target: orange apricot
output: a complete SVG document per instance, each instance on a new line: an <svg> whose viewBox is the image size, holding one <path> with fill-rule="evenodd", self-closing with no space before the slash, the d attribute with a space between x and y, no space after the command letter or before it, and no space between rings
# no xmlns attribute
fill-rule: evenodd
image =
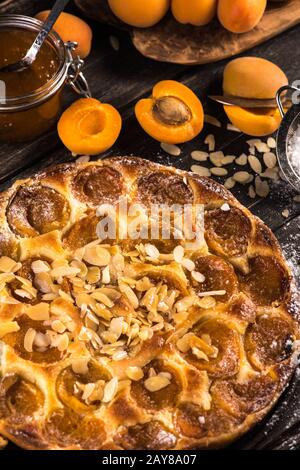
<svg viewBox="0 0 300 470"><path fill-rule="evenodd" d="M244 98L265 99L271 99L275 98L277 90L281 87L288 84L288 79L282 70L275 64L265 59L254 57L243 57L230 61L225 68L223 78L223 90L225 95L231 95ZM231 122L243 132L250 135L258 137L271 134L277 130L281 122L281 117L277 108L271 109L260 108L254 109L245 109L235 106L224 106L224 109Z"/></svg>
<svg viewBox="0 0 300 470"><path fill-rule="evenodd" d="M199 134L203 128L204 116L202 104L196 95L186 86L176 81L166 80L158 83L154 86L151 97L147 99L143 99L138 102L135 107L135 113L138 121L145 132L158 141L173 144L183 143L191 140Z"/></svg>
<svg viewBox="0 0 300 470"><path fill-rule="evenodd" d="M256 137L260 137L272 134L277 130L281 122L281 116L277 108L272 109L260 108L257 109L243 108L236 106L224 106L224 109L231 123L246 134Z"/></svg>
<svg viewBox="0 0 300 470"><path fill-rule="evenodd" d="M108 3L113 13L123 22L135 27L146 28L154 25L160 21L164 17L168 10L170 5L170 0L149 0L145 1L137 0L108 0Z"/></svg>
<svg viewBox="0 0 300 470"><path fill-rule="evenodd" d="M78 43L75 53L82 58L86 57L90 54L92 39L92 30L86 22L79 18L71 14L63 12L56 21L54 25L54 30L57 32L64 42L70 41L74 41ZM49 14L49 10L45 10L47 11L42 11L36 15L37 19L43 22L45 21Z"/></svg>
<svg viewBox="0 0 300 470"><path fill-rule="evenodd" d="M284 72L275 64L263 58L251 57L243 57L235 59L228 63L224 70L223 81L223 90L225 94L230 95L249 98L266 99L274 99L279 88L288 84L288 80Z"/></svg>
<svg viewBox="0 0 300 470"><path fill-rule="evenodd" d="M96 99L92 98L81 98L72 104L62 115L58 123L58 133L60 138L66 147L72 152L76 154L82 154L95 155L109 149L115 142L120 134L122 123L121 117L118 111L111 105L102 103Z"/></svg>
<svg viewBox="0 0 300 470"><path fill-rule="evenodd" d="M267 0L219 0L218 5L218 18L222 25L228 30L234 33L244 33L253 29L260 21L265 11L267 3Z"/></svg>
<svg viewBox="0 0 300 470"><path fill-rule="evenodd" d="M172 0L171 6L173 15L178 22L185 24L189 23L196 26L202 26L208 24L212 20L216 13L217 5L217 0Z"/></svg>

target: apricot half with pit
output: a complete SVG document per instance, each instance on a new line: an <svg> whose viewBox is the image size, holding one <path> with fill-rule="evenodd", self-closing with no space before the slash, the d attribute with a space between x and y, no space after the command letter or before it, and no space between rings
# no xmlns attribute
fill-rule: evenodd
<svg viewBox="0 0 300 470"><path fill-rule="evenodd" d="M229 62L224 71L223 80L223 90L225 95L238 96L236 97L259 99L274 99L279 88L288 84L288 80L284 72L278 66L271 62L262 58L250 57L242 57ZM236 106L224 106L224 109L231 123L243 132L252 136L260 137L274 133L278 128L281 122L281 117L279 111L276 107L272 108L243 108Z"/></svg>
<svg viewBox="0 0 300 470"><path fill-rule="evenodd" d="M217 7L217 0L172 0L172 4L171 6L173 15L175 19L179 22L183 24L191 24L197 26L202 26L208 24L212 20L216 13Z"/></svg>
<svg viewBox="0 0 300 470"><path fill-rule="evenodd" d="M66 147L72 152L76 154L82 154L95 155L105 151L111 147L115 142L120 134L122 123L121 117L118 111L111 105L102 103L96 99L92 98L81 98L72 104L62 115L58 123L58 133L60 138Z"/></svg>
<svg viewBox="0 0 300 470"><path fill-rule="evenodd" d="M244 33L250 31L258 25L265 11L267 3L267 0L219 0L218 5L218 16L219 20L224 27L231 32L236 33Z"/></svg>
<svg viewBox="0 0 300 470"><path fill-rule="evenodd" d="M151 98L141 100L136 104L135 111L137 119L144 130L152 137L160 142L175 144L183 143L191 140L199 134L203 128L204 116L202 105L197 96L186 86L178 82L170 80L160 82L154 86Z"/></svg>
<svg viewBox="0 0 300 470"><path fill-rule="evenodd" d="M170 5L170 0L149 0L145 1L137 0L108 0L109 7L118 18L125 23L135 27L145 28L150 27L156 24L164 17L168 10Z"/></svg>

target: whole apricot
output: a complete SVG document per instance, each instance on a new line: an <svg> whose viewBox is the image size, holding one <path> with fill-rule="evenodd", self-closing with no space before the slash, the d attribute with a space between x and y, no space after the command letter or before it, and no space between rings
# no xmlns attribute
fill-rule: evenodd
<svg viewBox="0 0 300 470"><path fill-rule="evenodd" d="M72 152L76 154L80 154L95 155L105 151L111 147L117 139L120 133L122 124L122 120L118 111L111 105L102 103L96 99L92 98L81 98L75 102L67 109L63 113L58 123L58 133L60 138L66 147Z"/></svg>
<svg viewBox="0 0 300 470"><path fill-rule="evenodd" d="M265 11L267 3L267 0L219 0L218 5L218 18L222 25L228 30L234 33L244 33L252 30L260 21Z"/></svg>
<svg viewBox="0 0 300 470"><path fill-rule="evenodd" d="M58 34L64 42L70 41L74 41L78 43L78 47L76 49L76 53L82 58L86 58L89 54L91 49L92 37L92 30L86 22L79 18L71 14L63 12L59 17L55 23L53 28ZM48 9L37 14L36 18L41 21L44 22L48 16L50 11Z"/></svg>
<svg viewBox="0 0 300 470"><path fill-rule="evenodd" d="M284 72L275 64L265 59L254 57L243 57L230 61L225 68L223 78L223 90L225 95L230 95L244 98L263 99L274 99L279 88L288 84L288 80ZM247 109L236 106L224 106L224 109L231 123L243 132L252 136L260 137L271 134L277 130L281 122L281 117L279 111L276 107L270 109L260 108L253 109L247 108Z"/></svg>
<svg viewBox="0 0 300 470"><path fill-rule="evenodd" d="M166 14L170 6L170 0L149 0L145 1L137 0L108 0L108 3L113 13L123 22L135 27L146 28L154 25L160 21Z"/></svg>
<svg viewBox="0 0 300 470"><path fill-rule="evenodd" d="M196 26L202 26L208 24L212 20L216 13L217 7L217 0L172 0L172 4L171 6L173 15L178 22L185 24L189 23Z"/></svg>
<svg viewBox="0 0 300 470"><path fill-rule="evenodd" d="M288 84L288 80L284 72L275 64L263 58L251 57L243 57L235 59L228 63L224 70L223 81L223 88L224 94L247 98L268 99L274 99L279 88Z"/></svg>

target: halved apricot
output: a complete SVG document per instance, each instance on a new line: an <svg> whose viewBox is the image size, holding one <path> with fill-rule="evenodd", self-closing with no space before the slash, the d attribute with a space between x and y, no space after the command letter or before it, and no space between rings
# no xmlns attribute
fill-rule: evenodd
<svg viewBox="0 0 300 470"><path fill-rule="evenodd" d="M224 109L231 123L243 132L251 136L260 137L274 133L279 127L282 119L278 109L262 108L243 108L236 106L224 106Z"/></svg>
<svg viewBox="0 0 300 470"><path fill-rule="evenodd" d="M151 98L143 99L136 104L135 111L137 119L144 130L152 137L158 141L173 144L183 143L191 140L199 134L203 128L204 116L202 104L194 92L184 85L176 81L166 80L158 83L154 86Z"/></svg>
<svg viewBox="0 0 300 470"><path fill-rule="evenodd" d="M72 152L76 154L83 154L94 155L105 151L111 147L115 142L120 134L122 123L121 117L118 111L111 105L102 103L96 99L92 98L81 98L72 104L62 115L58 123L58 129L59 137L67 148Z"/></svg>
<svg viewBox="0 0 300 470"><path fill-rule="evenodd" d="M185 24L189 23L196 26L202 26L208 24L212 20L216 13L217 5L217 0L172 0L172 11L173 15L178 22Z"/></svg>

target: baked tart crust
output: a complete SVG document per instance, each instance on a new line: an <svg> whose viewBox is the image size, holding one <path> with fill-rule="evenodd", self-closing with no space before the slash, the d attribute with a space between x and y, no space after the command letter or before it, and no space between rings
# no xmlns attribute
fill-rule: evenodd
<svg viewBox="0 0 300 470"><path fill-rule="evenodd" d="M0 198L0 434L25 449L191 449L223 446L243 434L266 414L281 394L295 368L299 335L299 310L290 270L272 232L246 209L223 187L209 179L137 158L119 157L96 162L67 164L47 169L33 178L17 181ZM119 205L122 196L130 203L155 204L203 204L205 209L205 238L191 250L184 239L132 240L119 237L101 242L95 233L100 216L96 208L101 204Z"/></svg>

